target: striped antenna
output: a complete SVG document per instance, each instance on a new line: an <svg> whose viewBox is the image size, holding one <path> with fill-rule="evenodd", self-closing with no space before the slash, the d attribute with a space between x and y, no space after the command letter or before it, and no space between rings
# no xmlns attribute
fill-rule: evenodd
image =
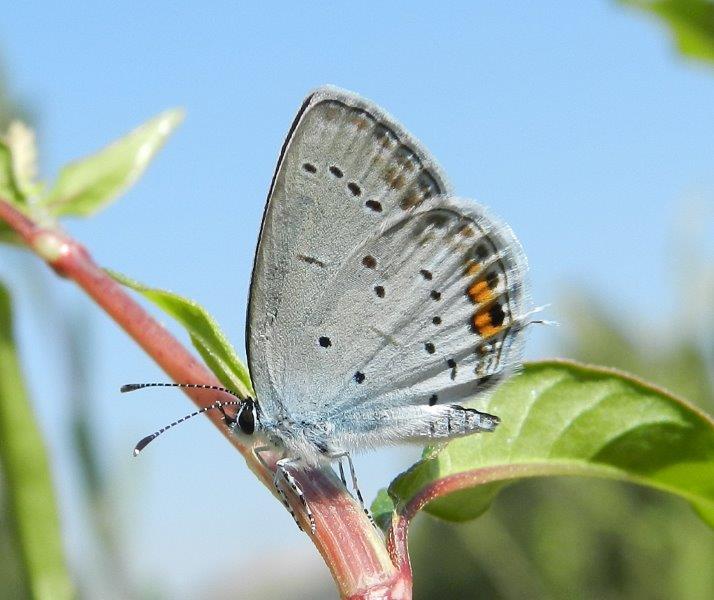
<svg viewBox="0 0 714 600"><path fill-rule="evenodd" d="M149 387L171 387L186 388L201 389L225 392L241 400L243 399L235 392L224 387L212 385L204 384L178 383L142 383L140 384L126 384L120 387L120 392L125 393Z"/></svg>
<svg viewBox="0 0 714 600"><path fill-rule="evenodd" d="M210 410L217 409L221 410L227 406L240 406L244 400L236 393L226 388L218 386L203 384L158 383L143 383L141 384L126 384L121 387L120 392L125 393L130 392L149 387L172 387L202 389L225 392L237 398L237 400L221 401L216 401L212 405L202 408L179 419L143 438L136 445L133 452L135 457L151 442L167 430L185 421Z"/></svg>

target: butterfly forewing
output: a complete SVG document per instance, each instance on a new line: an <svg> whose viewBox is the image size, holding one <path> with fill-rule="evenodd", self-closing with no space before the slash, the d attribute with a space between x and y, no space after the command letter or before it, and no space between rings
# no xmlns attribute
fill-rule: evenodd
<svg viewBox="0 0 714 600"><path fill-rule="evenodd" d="M475 202L450 198L450 190L433 161L418 143L381 110L354 95L327 87L310 97L296 120L280 160L267 205L255 264L249 308L249 364L262 410L312 421L409 405L467 401L496 382L517 361L521 345L517 335L528 307L524 288L525 260L511 229L489 216Z"/></svg>

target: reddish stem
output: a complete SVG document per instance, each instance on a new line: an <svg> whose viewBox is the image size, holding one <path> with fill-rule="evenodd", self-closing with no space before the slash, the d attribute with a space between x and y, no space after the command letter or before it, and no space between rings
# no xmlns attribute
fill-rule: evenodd
<svg viewBox="0 0 714 600"><path fill-rule="evenodd" d="M140 306L130 295L93 261L86 249L58 228L41 227L8 202L0 199L0 217L39 255L59 274L74 281L142 347L174 382L191 382L221 385L216 377L175 338ZM311 537L331 571L341 595L350 599L385 598L411 598L411 573L395 568L380 536L355 501L329 469L297 474L315 518L317 530ZM251 469L274 495L272 473L258 461L251 450L225 426L220 415L213 411L206 415L243 456ZM219 393L190 389L183 390L200 407L210 405ZM295 511L302 514L296 504Z"/></svg>
<svg viewBox="0 0 714 600"><path fill-rule="evenodd" d="M426 485L409 500L397 513L393 518L393 522L388 534L387 543L390 555L401 574L411 580L411 570L408 551L408 526L415 515L428 504L434 500L460 490L471 489L477 486L498 481L505 481L529 477L566 474L563 465L533 462L529 463L488 466L443 477L432 481Z"/></svg>

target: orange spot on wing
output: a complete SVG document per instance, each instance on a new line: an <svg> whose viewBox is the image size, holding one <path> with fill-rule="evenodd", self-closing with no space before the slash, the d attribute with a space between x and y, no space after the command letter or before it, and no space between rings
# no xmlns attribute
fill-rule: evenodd
<svg viewBox="0 0 714 600"><path fill-rule="evenodd" d="M483 338L488 338L498 333L502 328L494 326L491 321L491 316L488 309L484 309L474 314L473 323L478 334Z"/></svg>
<svg viewBox="0 0 714 600"><path fill-rule="evenodd" d="M489 287L487 281L483 280L477 280L468 288L467 293L473 302L479 304L483 304L493 299L493 295L492 291Z"/></svg>
<svg viewBox="0 0 714 600"><path fill-rule="evenodd" d="M480 264L474 261L470 261L467 265L465 272L466 276L475 276L480 272L482 268Z"/></svg>

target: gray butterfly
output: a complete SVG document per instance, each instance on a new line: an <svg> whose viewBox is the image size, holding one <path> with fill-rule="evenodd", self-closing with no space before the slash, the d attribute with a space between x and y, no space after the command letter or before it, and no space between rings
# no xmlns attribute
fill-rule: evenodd
<svg viewBox="0 0 714 600"><path fill-rule="evenodd" d="M521 364L523 333L531 311L525 277L528 265L520 245L510 228L473 201L454 197L439 168L424 148L383 110L361 97L334 87L321 87L306 98L288 133L271 185L256 254L250 293L247 329L248 363L257 398L239 401L237 416L229 422L235 430L261 439L257 452L278 449L282 457L277 463L275 483L285 502L284 483L300 498L314 531L314 519L293 472L347 459L358 496L350 452L388 444L442 441L496 428L499 418L464 405L485 395Z"/></svg>

